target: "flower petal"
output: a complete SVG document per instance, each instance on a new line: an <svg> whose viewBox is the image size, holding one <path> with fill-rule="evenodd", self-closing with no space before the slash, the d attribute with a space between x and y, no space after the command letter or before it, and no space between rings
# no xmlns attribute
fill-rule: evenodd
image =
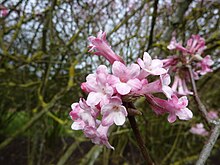
<svg viewBox="0 0 220 165"><path fill-rule="evenodd" d="M127 82L127 83L131 88L132 91L136 91L142 88L142 84L140 80L136 78L134 79L132 79Z"/></svg>
<svg viewBox="0 0 220 165"><path fill-rule="evenodd" d="M83 121L79 120L78 120L74 122L73 122L71 126L71 129L76 130L82 130L84 128L85 124Z"/></svg>
<svg viewBox="0 0 220 165"><path fill-rule="evenodd" d="M172 93L173 95L173 90L168 86L163 86L162 89L163 93L165 94L168 99L171 99Z"/></svg>
<svg viewBox="0 0 220 165"><path fill-rule="evenodd" d="M152 61L152 59L150 55L146 52L144 52L143 59L145 66L147 66L147 67L151 65Z"/></svg>
<svg viewBox="0 0 220 165"><path fill-rule="evenodd" d="M163 68L155 68L157 69L149 70L145 70L148 72L154 75L161 75L167 73L167 70Z"/></svg>
<svg viewBox="0 0 220 165"><path fill-rule="evenodd" d="M120 78L126 75L127 75L127 70L126 66L122 63L118 61L115 61L112 66L112 71L114 75Z"/></svg>
<svg viewBox="0 0 220 165"><path fill-rule="evenodd" d="M176 121L176 115L172 113L171 112L168 116L168 120L171 124L172 123Z"/></svg>
<svg viewBox="0 0 220 165"><path fill-rule="evenodd" d="M131 64L128 68L129 74L129 78L132 79L137 77L140 73L140 69L139 65L135 64Z"/></svg>
<svg viewBox="0 0 220 165"><path fill-rule="evenodd" d="M94 106L98 104L101 100L103 96L103 94L102 93L90 92L87 98L87 99L86 103L90 106Z"/></svg>
<svg viewBox="0 0 220 165"><path fill-rule="evenodd" d="M128 84L124 83L120 83L116 84L116 89L119 94L124 95L128 94L131 90L131 88Z"/></svg>
<svg viewBox="0 0 220 165"><path fill-rule="evenodd" d="M102 125L105 126L109 126L113 124L114 123L114 119L115 115L114 112L110 112L112 113L106 114L108 115L104 114L102 120Z"/></svg>
<svg viewBox="0 0 220 165"><path fill-rule="evenodd" d="M185 109L182 109L175 114L180 118L178 119L184 120L188 120L192 118L193 117L193 113L191 112L192 111L187 108L183 108Z"/></svg>
<svg viewBox="0 0 220 165"><path fill-rule="evenodd" d="M125 122L125 117L123 113L121 112L115 112L114 119L114 123L119 126L123 125Z"/></svg>
<svg viewBox="0 0 220 165"><path fill-rule="evenodd" d="M144 62L142 59L138 58L137 62L142 69L146 68L145 67Z"/></svg>

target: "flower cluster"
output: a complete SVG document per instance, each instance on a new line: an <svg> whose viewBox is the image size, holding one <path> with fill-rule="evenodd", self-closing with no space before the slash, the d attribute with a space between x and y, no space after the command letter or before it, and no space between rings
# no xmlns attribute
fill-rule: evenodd
<svg viewBox="0 0 220 165"><path fill-rule="evenodd" d="M186 46L184 47L180 42L179 44L176 40L174 36L168 46L169 51L170 50L175 50L177 51L179 55L172 56L167 59L163 60L165 69L166 68L170 70L168 71L171 72L175 73L174 81L172 87L173 91L178 94L181 95L189 95L194 94L187 87L187 82L189 82L189 74L188 70L185 66L189 65L193 66L192 71L193 71L194 79L198 79L199 75L203 75L209 72L212 72L211 66L213 65L213 61L211 59L210 55L208 55L203 58L204 49L206 48L204 38L203 38L198 35L192 35L190 39L188 40Z"/></svg>
<svg viewBox="0 0 220 165"><path fill-rule="evenodd" d="M85 136L91 139L93 143L104 145L109 148L114 149L108 142L108 130L113 124L120 126L124 124L128 115L128 108L125 103L130 101L126 98L145 96L147 100L156 114L161 114L168 113L168 121L171 123L175 121L177 117L182 120L187 120L191 119L193 115L191 111L187 108L188 102L187 98L185 96L178 98L173 92L170 86L171 80L167 69L164 65L162 60L156 59L152 59L150 55L146 52L144 54L142 59L138 58L137 63L126 65L122 58L115 53L114 52L109 45L106 39L106 32L99 32L97 37L89 37L90 44L89 48L90 48L89 52L96 51L92 53L105 57L112 65L111 74L105 65L100 65L93 74L89 74L86 78L86 82L82 83L81 86L82 90L88 94L87 100L81 98L79 102L72 104L70 115L73 121L72 128L74 130L82 130ZM162 93L168 98L164 100L153 95L156 93ZM149 81L149 75L156 77L154 81Z"/></svg>
<svg viewBox="0 0 220 165"><path fill-rule="evenodd" d="M191 81L190 79L198 80L200 76L204 75L209 72L212 72L211 66L214 64L209 54L204 57L204 51L206 47L204 38L203 38L198 35L192 35L190 39L187 42L185 48L180 42L179 44L176 40L174 36L167 48L170 50L177 50L175 51L179 54L178 55L172 56L164 60L163 59L164 67L170 70L169 71L169 72L174 74L174 80L172 85L172 89L174 93L180 96L192 95L193 93L188 89L187 84L187 83ZM205 129L202 123L198 123L190 129L191 133L203 136L207 136L209 133ZM207 114L209 119L212 119L216 117L216 114L211 112ZM190 71L187 66L191 67Z"/></svg>

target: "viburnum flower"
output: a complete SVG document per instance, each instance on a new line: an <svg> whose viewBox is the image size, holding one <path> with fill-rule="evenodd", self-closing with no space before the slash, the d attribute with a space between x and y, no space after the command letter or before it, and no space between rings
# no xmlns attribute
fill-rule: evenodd
<svg viewBox="0 0 220 165"><path fill-rule="evenodd" d="M115 150L114 149L113 145L112 147L111 145L108 141L107 133L108 133L109 126L103 126L101 123L97 129L96 134L96 136L95 137L91 139L93 143L101 145L105 145L107 148Z"/></svg>
<svg viewBox="0 0 220 165"><path fill-rule="evenodd" d="M114 149L108 142L107 133L108 130L110 125L108 126L103 126L100 121L96 119L98 110L96 107L93 107L93 108L87 105L85 100L81 99L79 103L73 103L71 107L72 107L72 112L71 110L70 115L73 121L74 121L71 127L74 130L83 130L84 135L89 138L96 144L104 145L109 148Z"/></svg>
<svg viewBox="0 0 220 165"><path fill-rule="evenodd" d="M175 37L173 37L170 43L167 47L168 49L173 50L177 50L179 55L172 56L167 59L163 60L164 68L169 69L169 73L173 73L175 74L174 81L172 87L173 91L177 94L182 95L189 95L194 94L188 89L187 84L187 82L190 82L189 71L186 66L191 66L192 68L193 80L198 80L199 79L199 75L203 75L209 72L212 72L211 66L214 62L212 61L210 56L208 55L203 58L204 49L206 48L204 38L203 38L198 35L192 35L190 39L188 40L186 45L185 47L180 43L176 41Z"/></svg>
<svg viewBox="0 0 220 165"><path fill-rule="evenodd" d="M73 103L71 107L72 109L72 111L70 113L71 118L74 120L81 119L77 122L83 121L85 125L89 125L90 126L95 127L96 124L94 116L97 114L94 112L98 110L95 110L90 107L86 104L85 100L83 100L81 99L79 103ZM80 124L83 125L83 123Z"/></svg>
<svg viewBox="0 0 220 165"><path fill-rule="evenodd" d="M181 95L191 95L194 93L192 92L188 89L188 88L186 84L186 80L185 79L181 79L177 73L174 78L174 81L172 86L172 90L178 94Z"/></svg>
<svg viewBox="0 0 220 165"><path fill-rule="evenodd" d="M190 39L187 42L187 43L186 47L183 47L182 44L177 42L175 37L173 37L170 43L167 47L169 50L175 50L175 49L183 52L185 56L186 54L195 55L201 55L206 47L205 46L205 42L204 38L203 38L198 35L192 35Z"/></svg>
<svg viewBox="0 0 220 165"><path fill-rule="evenodd" d="M126 95L127 94L131 91L135 91L140 89L141 87L141 83L139 79L137 77L140 73L140 67L136 64L131 64L130 66L126 67L123 63L116 61L115 61L112 66L112 71L114 76L118 77L120 80L115 86L118 93L122 95Z"/></svg>
<svg viewBox="0 0 220 165"><path fill-rule="evenodd" d="M155 112L156 114L160 114L169 113L168 117L168 121L171 123L174 123L172 122L176 121L176 117L177 115L179 119L184 120L188 120L192 118L193 116L192 111L185 107L188 105L188 100L186 96L179 98L175 95L172 95L172 98L169 100L165 100L155 97L151 95L146 95L146 97L150 104L152 108Z"/></svg>
<svg viewBox="0 0 220 165"><path fill-rule="evenodd" d="M194 54L198 54L201 55L206 47L205 46L205 39L201 37L198 35L192 35L190 39L187 41L187 45L186 48L188 51L188 53L196 55Z"/></svg>
<svg viewBox="0 0 220 165"><path fill-rule="evenodd" d="M109 98L113 95L114 91L113 87L109 84L112 81L110 80L115 81L111 75L110 77L108 73L107 72L107 67L103 65L99 66L96 72L96 74L92 74L88 75L86 79L88 81L82 85L81 86L83 90L89 92L87 99L87 104L91 106L94 106L99 104L100 103L102 105L106 104L109 102Z"/></svg>
<svg viewBox="0 0 220 165"><path fill-rule="evenodd" d="M178 64L179 58L179 57L175 55L176 56L171 56L166 59L164 59L162 60L163 64L163 68L168 69L172 68L172 71L175 71L177 67L176 65Z"/></svg>
<svg viewBox="0 0 220 165"><path fill-rule="evenodd" d="M114 123L119 126L124 124L125 120L126 115L127 117L127 112L125 107L122 104L122 102L120 98L118 97L112 97L109 104L104 105L101 109L101 113L103 116L102 121L102 125L107 126L112 125Z"/></svg>
<svg viewBox="0 0 220 165"><path fill-rule="evenodd" d="M162 61L158 59L154 59L152 60L151 56L146 52L145 51L143 58L143 60L139 58L138 58L137 62L143 70L147 73L146 76L150 74L155 75L161 75L167 73L167 70L163 68L163 63Z"/></svg>
<svg viewBox="0 0 220 165"><path fill-rule="evenodd" d="M199 123L197 124L190 129L190 131L193 135L194 134L202 136L206 136L210 133L203 127L205 126L201 123Z"/></svg>
<svg viewBox="0 0 220 165"><path fill-rule="evenodd" d="M95 49L97 51L93 53L96 55L102 56L105 57L112 65L114 62L115 61L119 61L123 63L124 63L124 62L120 56L114 53L110 46L109 45L106 39L106 32L104 32L100 31L97 36L97 37L92 36L87 39L91 42L91 45L88 47L90 48L89 52L90 52Z"/></svg>
<svg viewBox="0 0 220 165"><path fill-rule="evenodd" d="M161 75L159 80L153 81L155 82L147 83L143 84L142 89L139 91L137 92L140 94L149 94L163 92L166 96L167 98L171 99L171 95L173 94L173 90L169 87L170 81L171 83L170 76L167 74L163 75Z"/></svg>
<svg viewBox="0 0 220 165"><path fill-rule="evenodd" d="M172 38L169 45L166 47L170 50L176 50L174 49L182 51L183 52L187 52L187 49L182 46L182 44L177 42L175 37L172 37Z"/></svg>
<svg viewBox="0 0 220 165"><path fill-rule="evenodd" d="M199 75L204 75L209 72L212 72L212 69L210 68L214 63L210 56L211 55L208 55L204 57L201 61L197 63L197 67L202 68L198 70L197 69L197 73L201 74Z"/></svg>
<svg viewBox="0 0 220 165"><path fill-rule="evenodd" d="M116 54L112 50L106 40L106 32L99 32L97 37L88 37L91 43L89 51L95 50L94 54L104 56L112 65L112 73L109 73L108 68L104 65L100 65L93 74L89 74L86 78L86 82L82 83L81 86L82 90L88 94L87 99L81 98L78 103L73 103L71 107L72 109L69 115L73 121L71 128L74 130L82 130L86 138L90 138L93 143L100 145L105 145L107 148L114 149L108 141L109 129L112 125L122 126L125 122L128 115L126 108L130 108L131 100L138 97L145 96L150 105L155 112L155 113L160 114L169 113L168 120L171 123L175 121L177 117L182 120L187 120L191 119L193 115L191 111L187 108L188 102L187 98L185 96L180 98L173 94L173 90L170 86L171 80L168 70L172 67L172 69L179 69L176 65L179 61L179 57L170 58L166 60L152 59L150 55L146 52L144 53L143 60L139 58L137 61L138 64L133 63L127 66L124 61ZM164 93L169 100L165 100L154 96L153 93ZM149 75L156 77L154 81L148 81ZM175 80L176 86L181 86L180 81L179 79ZM204 66L197 66L202 67Z"/></svg>

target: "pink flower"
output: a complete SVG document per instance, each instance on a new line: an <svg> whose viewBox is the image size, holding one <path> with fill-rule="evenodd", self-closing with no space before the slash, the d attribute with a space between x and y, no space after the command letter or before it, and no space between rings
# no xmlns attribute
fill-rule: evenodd
<svg viewBox="0 0 220 165"><path fill-rule="evenodd" d="M160 114L169 113L168 118L168 120L171 124L172 123L176 120L176 116L178 116L179 119L184 120L188 120L192 118L193 116L192 111L187 108L188 102L187 97L185 96L182 97L178 99L179 98L175 95L172 95L172 96L171 100L165 100L155 97L151 95L146 95L146 98L151 105L152 109L156 112L154 113Z"/></svg>
<svg viewBox="0 0 220 165"><path fill-rule="evenodd" d="M140 89L141 87L141 83L139 79L137 77L140 73L140 67L136 64L131 64L130 66L126 67L123 63L116 61L113 64L112 69L113 75L119 78L120 80L119 82L115 84L116 89L119 94L124 95L128 94L131 91L135 91Z"/></svg>
<svg viewBox="0 0 220 165"><path fill-rule="evenodd" d="M143 58L143 60L139 58L138 58L137 62L140 66L146 73L146 76L150 74L155 75L161 75L167 73L167 70L163 68L163 62L161 60L157 59L152 60L150 55L146 52L145 51Z"/></svg>
<svg viewBox="0 0 220 165"><path fill-rule="evenodd" d="M214 111L209 111L207 115L208 115L208 118L212 120L217 119L218 119L218 112Z"/></svg>
<svg viewBox="0 0 220 165"><path fill-rule="evenodd" d="M171 83L170 76L167 74L163 75L162 76L161 74L160 79L150 83L145 83L145 81L142 88L139 92L138 90L138 94L150 94L162 92L167 96L167 98L171 99L171 95L173 94L173 90L169 87L170 81Z"/></svg>
<svg viewBox="0 0 220 165"><path fill-rule="evenodd" d="M107 78L108 74L109 76L107 68L105 65L100 65L97 69L95 74L89 74L86 78L86 82L82 83L81 86L82 90L85 92L90 93L88 92L93 92L97 90L97 85L98 87L97 80L98 74L100 74L100 73L105 75Z"/></svg>
<svg viewBox="0 0 220 165"><path fill-rule="evenodd" d="M83 130L83 132L86 137L91 139L93 143L97 144L104 145L109 148L114 149L114 147L113 147L109 144L107 136L108 130L111 125L105 126L102 125L100 121L100 120L95 119L97 118L99 114L99 110L98 110L94 107L92 108L85 103L87 102L83 99L81 99L79 103L73 103L71 107L72 108L72 112L71 110L70 115L73 121L74 121L71 127L74 130Z"/></svg>
<svg viewBox="0 0 220 165"><path fill-rule="evenodd" d="M80 119L75 120L72 124L71 127L73 130L83 130L86 125L84 121Z"/></svg>
<svg viewBox="0 0 220 165"><path fill-rule="evenodd" d="M206 136L210 133L205 129L203 124L201 123L199 123L197 124L190 129L190 132L197 135Z"/></svg>
<svg viewBox="0 0 220 165"><path fill-rule="evenodd" d="M103 145L105 145L107 148L115 150L114 149L114 147L110 145L110 142L109 144L107 135L109 127L110 126L104 126L101 124L100 124L96 132L96 135L93 139L92 137L92 142L96 144Z"/></svg>
<svg viewBox="0 0 220 165"><path fill-rule="evenodd" d="M197 67L200 67L201 69L202 70L198 70L197 73L201 74L199 75L204 75L209 72L212 72L212 69L209 67L211 66L215 63L213 61L210 56L211 55L209 55L205 56L202 60L202 62L201 60L198 64L197 62Z"/></svg>
<svg viewBox="0 0 220 165"><path fill-rule="evenodd" d="M173 37L170 43L167 47L168 49L172 50L177 49L175 50L179 50L181 51L185 54L188 53L186 54L197 55L195 54L201 55L206 47L205 46L205 42L204 38L203 38L198 35L192 35L192 37L187 41L187 45L186 48L181 45L183 44L177 43L177 42L175 38L176 37Z"/></svg>
<svg viewBox="0 0 220 165"><path fill-rule="evenodd" d="M120 98L118 97L112 97L109 104L105 105L101 108L101 113L103 116L102 121L102 125L105 126L109 126L113 124L114 123L119 126L123 125L125 121L125 117L127 116L127 112L125 107L122 104L122 102Z"/></svg>
<svg viewBox="0 0 220 165"><path fill-rule="evenodd" d="M166 59L164 59L162 60L163 64L163 68L170 69L170 67L173 67L172 71L175 70L176 66L178 62L179 58L178 56L171 56Z"/></svg>
<svg viewBox="0 0 220 165"><path fill-rule="evenodd" d="M190 39L187 41L187 45L186 47L188 51L190 54L195 54L193 55L197 54L201 55L206 47L205 46L205 42L204 38L203 38L198 35L192 35Z"/></svg>
<svg viewBox="0 0 220 165"><path fill-rule="evenodd" d="M89 52L90 52L95 49L97 51L93 53L96 55L99 55L105 57L112 65L114 62L115 61L119 61L123 63L124 63L124 62L121 57L114 53L108 43L106 39L106 32L104 32L100 31L97 36L97 37L92 36L87 39L91 42L91 45L88 47L90 48Z"/></svg>
<svg viewBox="0 0 220 165"><path fill-rule="evenodd" d="M172 37L172 40L171 40L169 45L166 47L170 50L176 50L174 49L182 51L183 52L187 52L187 49L183 47L181 43L177 43L176 38L174 37Z"/></svg>
<svg viewBox="0 0 220 165"><path fill-rule="evenodd" d="M186 80L185 79L181 79L177 73L174 78L174 81L172 87L171 87L173 91L180 95L191 95L194 93L190 91L189 91L186 84Z"/></svg>
<svg viewBox="0 0 220 165"><path fill-rule="evenodd" d="M85 100L81 99L79 103L74 103L71 105L72 111L71 110L70 115L73 121L77 121L77 126L79 126L78 124L82 125L81 126L85 125L93 127L97 126L96 125L95 117L96 117L98 111L95 107L93 108L92 108L87 105Z"/></svg>
<svg viewBox="0 0 220 165"><path fill-rule="evenodd" d="M89 92L87 99L87 104L90 106L95 106L99 104L100 102L101 106L108 103L109 102L109 98L113 95L114 91L113 87L111 86L114 81L115 83L115 79L118 79L110 75L109 75L107 71L107 67L103 65L102 65L98 67L96 72L97 73L88 75L86 79L87 81L81 85L81 87L84 91ZM119 79L118 80L119 82Z"/></svg>

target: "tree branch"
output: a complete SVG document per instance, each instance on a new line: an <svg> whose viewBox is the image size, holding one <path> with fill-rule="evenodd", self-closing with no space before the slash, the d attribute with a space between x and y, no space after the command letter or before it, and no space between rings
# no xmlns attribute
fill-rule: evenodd
<svg viewBox="0 0 220 165"><path fill-rule="evenodd" d="M187 10L189 6L192 1L193 0L183 0L185 1L178 2L178 5L176 11L171 18L170 21L169 25L165 30L163 35L162 38L165 41L170 41L172 34L172 33L178 26L183 20L184 15Z"/></svg>
<svg viewBox="0 0 220 165"><path fill-rule="evenodd" d="M207 143L204 146L200 154L199 158L196 163L196 165L204 165L206 161L210 155L211 152L213 147L215 144L219 136L220 132L220 124L218 124L212 129L211 133L212 132L209 138Z"/></svg>
<svg viewBox="0 0 220 165"><path fill-rule="evenodd" d="M152 21L151 26L149 38L147 49L146 51L148 51L150 49L153 42L153 37L154 27L156 23L157 12L158 0L155 0L154 4L154 8Z"/></svg>
<svg viewBox="0 0 220 165"><path fill-rule="evenodd" d="M219 136L220 132L220 124L219 120L218 122L210 120L207 115L207 111L205 107L201 101L198 95L196 86L195 81L193 77L193 74L192 69L190 65L187 66L189 71L191 81L194 94L194 98L196 103L198 106L199 110L207 123L211 123L215 125L212 129L211 134L209 138L207 143L204 146L200 154L199 158L196 163L196 165L204 165L206 161L210 155L211 152L213 147L215 144Z"/></svg>
<svg viewBox="0 0 220 165"><path fill-rule="evenodd" d="M134 133L135 137L137 141L137 143L145 160L146 162L146 164L150 165L154 165L154 164L146 147L144 143L144 141L139 130L134 116L129 114L128 117L131 127ZM123 104L126 106L126 109L135 108L133 104L131 102L127 102Z"/></svg>
<svg viewBox="0 0 220 165"><path fill-rule="evenodd" d="M188 69L190 77L191 84L192 86L194 99L197 105L200 112L207 123L210 123L211 122L207 115L207 111L206 108L200 99L198 94L196 85L193 74L192 69L190 65L186 66L188 67Z"/></svg>

